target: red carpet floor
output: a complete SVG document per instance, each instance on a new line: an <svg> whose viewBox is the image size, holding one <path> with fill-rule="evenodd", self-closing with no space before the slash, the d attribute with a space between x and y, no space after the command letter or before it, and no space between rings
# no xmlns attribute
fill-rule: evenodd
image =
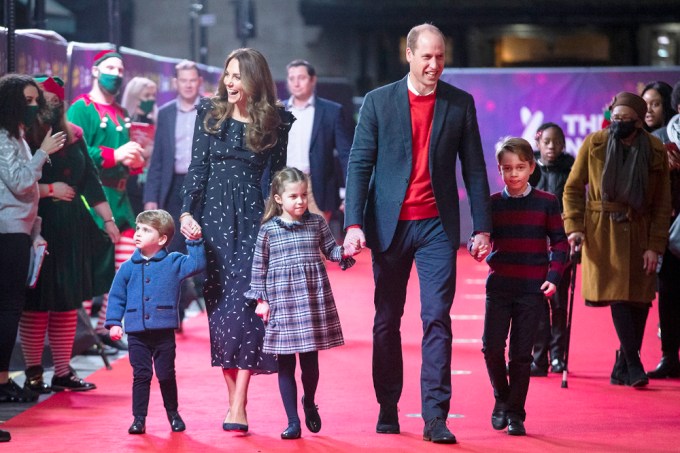
<svg viewBox="0 0 680 453"><path fill-rule="evenodd" d="M624 451L680 451L680 380L654 381L644 390L609 385L609 376L617 343L608 309L585 308L578 298L574 314L569 389L561 388L561 375L532 379L527 402L527 438L514 438L491 428L489 418L494 399L480 350L484 307L484 280L487 268L461 252L458 267L458 290L452 313L454 333L453 358L453 399L449 426L460 441L456 446L435 445L422 441L419 380L421 326L420 328L417 277L413 273L402 331L404 341L405 385L400 407L401 435L376 435L375 424L378 410L371 383L372 280L369 253L360 254L356 267L344 272L331 265L329 271L346 338L346 346L320 353L321 377L317 398L324 427L315 435L303 429L303 439L285 442L278 437L286 423L275 376L255 376L251 382L248 409L250 432L246 437L225 432L220 428L227 409L226 387L218 369L210 368L207 323L203 315L189 321L178 341L177 367L181 413L189 429L183 433L170 433L156 384L153 388L146 435L132 436L126 433L131 421L131 370L126 357L115 362L112 371L100 370L88 378L99 387L90 393L60 393L5 423L3 428L12 432L13 440L0 449L15 452L103 451L112 452L160 451L215 452L273 452L443 451L447 449L475 452L498 451L518 452L567 451L619 452ZM647 369L653 368L660 357L660 342L656 336L657 316L656 306L650 313L642 356Z"/></svg>

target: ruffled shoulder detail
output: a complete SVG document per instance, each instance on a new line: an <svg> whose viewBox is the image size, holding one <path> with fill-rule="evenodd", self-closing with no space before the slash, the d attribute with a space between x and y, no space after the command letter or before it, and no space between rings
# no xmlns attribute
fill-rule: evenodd
<svg viewBox="0 0 680 453"><path fill-rule="evenodd" d="M306 212L299 221L288 221L283 219L279 216L272 217L272 220L275 224L283 228L291 230L303 226L305 221L309 218L309 212Z"/></svg>
<svg viewBox="0 0 680 453"><path fill-rule="evenodd" d="M285 109L282 105L277 108L281 121L280 128L286 131L290 130L294 121L296 120L293 114Z"/></svg>

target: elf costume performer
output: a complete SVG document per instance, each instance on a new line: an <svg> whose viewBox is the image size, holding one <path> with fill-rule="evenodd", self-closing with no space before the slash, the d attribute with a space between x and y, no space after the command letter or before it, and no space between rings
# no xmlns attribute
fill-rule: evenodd
<svg viewBox="0 0 680 453"><path fill-rule="evenodd" d="M98 170L104 192L113 212L113 218L102 220L96 217L99 226L103 228L103 222L115 222L121 233L120 239L115 245L115 264L116 270L131 256L135 249L133 238L135 227L135 217L126 192L126 182L129 175L141 173L144 166L143 147L129 139L130 118L124 108L117 103L115 98L121 88L124 71L122 56L114 50L105 50L95 55L92 69L93 85L89 93L80 96L74 100L67 113L68 120L81 127L90 156ZM119 349L126 350L127 346L123 340L113 342L108 335L108 331L104 326L108 298L105 294L100 311L96 329L104 343Z"/></svg>

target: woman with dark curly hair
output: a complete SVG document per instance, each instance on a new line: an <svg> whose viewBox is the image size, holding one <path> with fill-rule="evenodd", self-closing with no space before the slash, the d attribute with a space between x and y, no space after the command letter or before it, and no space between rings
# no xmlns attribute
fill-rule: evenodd
<svg viewBox="0 0 680 453"><path fill-rule="evenodd" d="M184 203L180 217L181 231L188 239L197 239L199 232L203 233L207 256L207 279L204 289L211 339L212 366L221 367L229 392L229 410L223 424L223 430L246 432L248 428L246 411L247 391L251 374L276 372L277 364L274 356L262 353L264 323L255 313L256 301L242 296L249 288L255 243L264 209L263 188L268 191L272 175L285 166L288 132L294 119L277 100L275 87L267 62L261 53L252 49L237 49L228 56L217 94L200 102L193 141L192 160L184 184Z"/></svg>
<svg viewBox="0 0 680 453"><path fill-rule="evenodd" d="M25 128L31 125L46 104L36 83L26 75L8 74L0 78L0 155L0 241L1 254L0 260L0 346L0 402L25 402L35 400L36 394L23 390L9 378L9 363L14 346L19 322L26 298L26 284L28 276L31 248L47 244L40 234L41 219L37 216L39 193L37 181L41 178L43 164L49 161L49 155L61 149L65 142L66 136L63 132L47 133L38 150L32 155L24 137ZM0 441L10 441L10 434L0 430Z"/></svg>

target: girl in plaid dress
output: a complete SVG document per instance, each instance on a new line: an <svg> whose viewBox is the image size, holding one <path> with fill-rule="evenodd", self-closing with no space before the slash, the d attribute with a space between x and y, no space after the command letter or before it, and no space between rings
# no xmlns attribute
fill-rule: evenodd
<svg viewBox="0 0 680 453"><path fill-rule="evenodd" d="M307 212L307 175L295 168L285 168L274 176L261 227L256 243L253 261L251 286L245 297L258 300L256 312L266 323L263 352L277 354L279 365L279 387L289 424L280 436L284 439L295 439L301 437L301 426L297 411L297 388L295 380L296 352L299 356L304 394L302 401L306 425L311 432L320 432L321 420L314 399L319 378L318 351L345 344L322 254L329 260L340 263L341 268L346 269L354 264L352 257L344 257L342 246L337 245L324 218Z"/></svg>

